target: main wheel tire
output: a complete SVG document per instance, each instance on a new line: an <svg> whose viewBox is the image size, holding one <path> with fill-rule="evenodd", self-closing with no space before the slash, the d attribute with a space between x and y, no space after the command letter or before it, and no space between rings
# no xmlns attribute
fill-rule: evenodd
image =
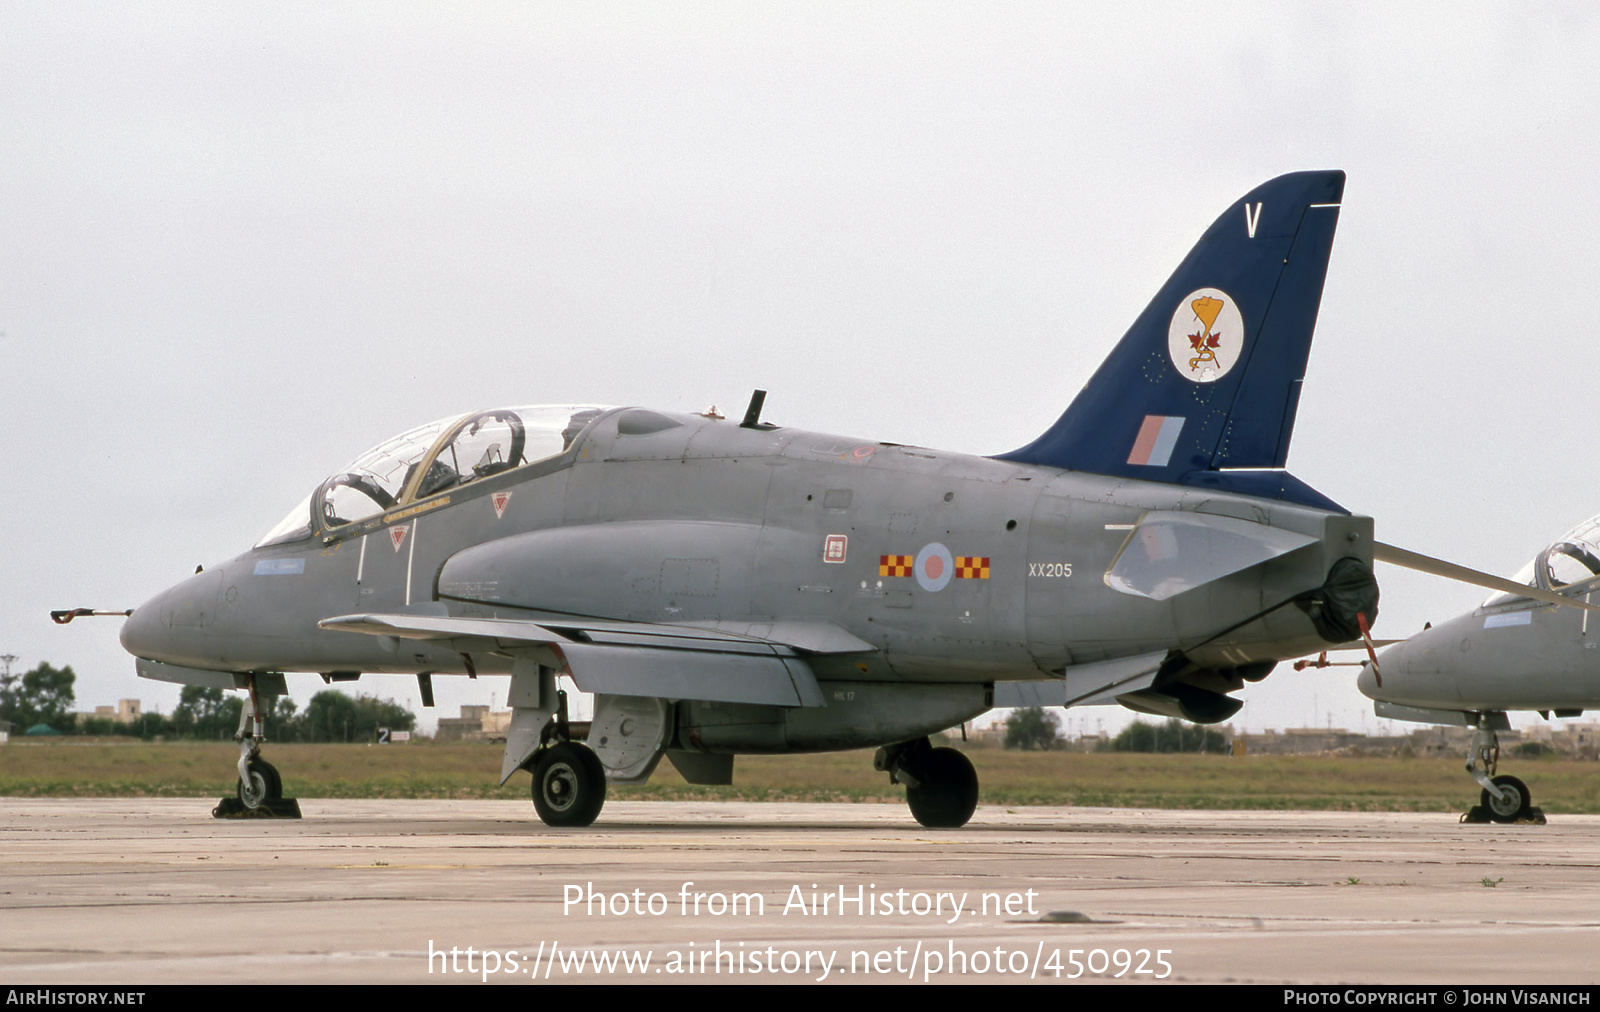
<svg viewBox="0 0 1600 1012"><path fill-rule="evenodd" d="M250 760L248 767L248 781L242 779L237 782L236 792L239 801L248 809L255 810L263 806L267 801L282 798L282 786L281 777L273 765L260 758Z"/></svg>
<svg viewBox="0 0 1600 1012"><path fill-rule="evenodd" d="M593 824L604 804L606 787L604 770L596 754L584 745L572 742L560 742L541 751L533 767L532 799L540 819L549 826L579 828Z"/></svg>
<svg viewBox="0 0 1600 1012"><path fill-rule="evenodd" d="M1486 789L1481 793L1481 804L1495 822L1511 823L1527 816L1531 807L1531 796L1527 787L1519 778L1507 775L1493 778L1492 783L1508 796L1502 799Z"/></svg>
<svg viewBox="0 0 1600 1012"><path fill-rule="evenodd" d="M933 749L920 759L910 772L919 782L918 786L907 788L907 801L913 815L920 824L929 828L957 828L969 821L976 808L979 787L976 771L968 758L956 749L942 747Z"/></svg>

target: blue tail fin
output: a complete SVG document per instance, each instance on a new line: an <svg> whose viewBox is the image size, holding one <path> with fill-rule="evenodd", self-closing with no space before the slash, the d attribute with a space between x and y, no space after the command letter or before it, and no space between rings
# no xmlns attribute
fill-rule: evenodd
<svg viewBox="0 0 1600 1012"><path fill-rule="evenodd" d="M1209 228L1057 422L1038 439L1000 459L1148 480L1218 487L1338 509L1336 505L1279 469L1284 468L1346 177L1341 170L1285 174L1258 187L1229 208Z"/></svg>

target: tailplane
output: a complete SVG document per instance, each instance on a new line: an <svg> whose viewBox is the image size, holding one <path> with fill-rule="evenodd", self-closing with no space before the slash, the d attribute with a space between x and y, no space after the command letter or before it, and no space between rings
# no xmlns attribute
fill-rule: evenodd
<svg viewBox="0 0 1600 1012"><path fill-rule="evenodd" d="M1247 193L1212 224L1058 421L1037 440L999 459L1154 481L1208 486L1335 509L1341 508L1282 470L1286 460L1346 177L1337 170L1294 173L1278 177Z"/></svg>

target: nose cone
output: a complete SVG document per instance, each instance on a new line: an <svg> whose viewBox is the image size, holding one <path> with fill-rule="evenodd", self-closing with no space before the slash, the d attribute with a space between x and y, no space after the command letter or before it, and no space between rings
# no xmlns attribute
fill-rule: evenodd
<svg viewBox="0 0 1600 1012"><path fill-rule="evenodd" d="M120 634L120 641L124 649L133 656L161 660L164 634L167 630L167 623L159 616L162 594L137 608L125 621Z"/></svg>
<svg viewBox="0 0 1600 1012"><path fill-rule="evenodd" d="M221 568L191 577L170 588L137 608L124 624L120 637L123 647L136 657L181 664L192 664L203 659L206 634L216 615L222 576Z"/></svg>
<svg viewBox="0 0 1600 1012"><path fill-rule="evenodd" d="M1417 695L1429 678L1418 670L1433 657L1432 647L1437 639L1425 631L1385 649L1379 655L1376 671L1370 660L1364 664L1357 680L1357 687L1364 695L1376 701L1410 705L1418 705Z"/></svg>
<svg viewBox="0 0 1600 1012"><path fill-rule="evenodd" d="M1362 694L1369 698L1376 700L1382 699L1381 691L1377 683L1378 679L1373 669L1372 662L1364 663L1357 679L1357 687Z"/></svg>

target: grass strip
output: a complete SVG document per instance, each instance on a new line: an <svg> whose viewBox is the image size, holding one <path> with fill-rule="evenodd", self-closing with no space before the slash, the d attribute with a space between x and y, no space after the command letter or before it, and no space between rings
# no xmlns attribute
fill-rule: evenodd
<svg viewBox="0 0 1600 1012"><path fill-rule="evenodd" d="M968 753L980 773L981 803L1006 806L1069 805L1125 808L1368 811L1460 811L1477 800L1478 788L1463 774L1459 757L1253 756L1246 757L974 750ZM68 739L0 745L0 797L217 797L234 792L237 748L229 743L156 742ZM500 787L501 746L489 744L417 745L286 744L268 746L267 756L283 774L286 793L299 798L378 799L527 799L529 781L520 773ZM690 786L664 761L646 785L612 785L608 796L621 800L833 802L899 802L904 792L872 769L870 751L818 755L738 757L732 787ZM1600 770L1594 762L1549 757L1504 763L1502 769L1528 782L1536 803L1551 814L1600 813Z"/></svg>

